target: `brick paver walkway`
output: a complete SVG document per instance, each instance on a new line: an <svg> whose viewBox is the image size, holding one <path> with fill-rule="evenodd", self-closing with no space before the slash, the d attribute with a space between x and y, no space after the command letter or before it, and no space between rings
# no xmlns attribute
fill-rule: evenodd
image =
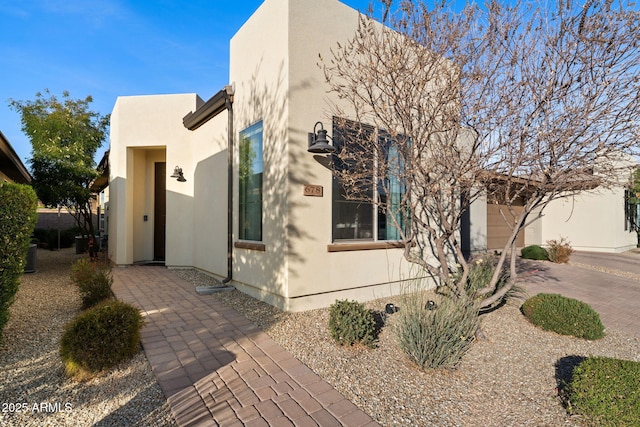
<svg viewBox="0 0 640 427"><path fill-rule="evenodd" d="M539 261L522 261L527 266L524 270L533 272L524 280L524 288L531 296L540 292L549 293L556 293L585 302L598 312L605 328L610 328L640 338L640 278L640 252L629 252L622 254L605 254L580 252L572 255L570 264L557 264ZM623 273L632 273L633 277L624 277ZM596 268L604 269L610 273L597 270Z"/></svg>
<svg viewBox="0 0 640 427"><path fill-rule="evenodd" d="M142 344L149 362L168 401L177 424L183 426L363 426L372 427L378 425L367 415L238 312L208 296L201 296L196 293L194 287L163 267L139 266L113 269L113 290L118 298L137 306L142 310L147 323L142 332Z"/></svg>

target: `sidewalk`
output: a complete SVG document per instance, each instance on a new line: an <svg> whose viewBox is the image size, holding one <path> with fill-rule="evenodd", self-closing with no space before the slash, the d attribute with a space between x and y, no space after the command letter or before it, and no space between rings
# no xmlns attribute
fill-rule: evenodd
<svg viewBox="0 0 640 427"><path fill-rule="evenodd" d="M184 281L164 267L137 266L113 269L114 284L112 288L119 299L140 307L147 323L142 332L142 344L149 362L168 401L178 426L334 426L373 427L378 425L371 418L239 313L207 296L198 295L192 285Z"/></svg>

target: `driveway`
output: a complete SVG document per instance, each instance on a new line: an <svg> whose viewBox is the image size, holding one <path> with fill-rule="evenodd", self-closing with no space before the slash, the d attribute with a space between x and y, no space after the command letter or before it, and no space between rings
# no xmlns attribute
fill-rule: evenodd
<svg viewBox="0 0 640 427"><path fill-rule="evenodd" d="M640 338L640 251L631 251L619 254L577 252L572 255L570 264L556 264L549 262L523 260L521 267L523 271L523 286L530 297L540 292L551 293L558 293L587 303L599 313L605 328L620 331L626 334Z"/></svg>

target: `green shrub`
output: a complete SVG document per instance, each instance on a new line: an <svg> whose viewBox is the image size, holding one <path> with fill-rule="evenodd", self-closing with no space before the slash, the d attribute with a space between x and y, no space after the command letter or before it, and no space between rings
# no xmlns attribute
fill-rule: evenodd
<svg viewBox="0 0 640 427"><path fill-rule="evenodd" d="M476 298L477 292L482 289L488 286L492 278L495 271L495 257L488 255L483 256L469 263L469 274L465 288L467 295L471 298ZM495 290L496 293L509 282L510 276L509 272L503 270L499 275ZM517 297L522 291L521 287L514 286L504 297L505 300L513 297ZM462 276L461 270L453 276L455 282ZM482 295L483 299L488 295Z"/></svg>
<svg viewBox="0 0 640 427"><path fill-rule="evenodd" d="M547 250L537 245L531 245L524 247L521 251L521 257L525 259L540 260L549 260L549 255Z"/></svg>
<svg viewBox="0 0 640 427"><path fill-rule="evenodd" d="M23 272L31 237L36 221L37 197L32 188L26 185L0 182L0 344L2 340L2 331L9 318L9 308L13 302L19 286L19 279Z"/></svg>
<svg viewBox="0 0 640 427"><path fill-rule="evenodd" d="M376 337L376 320L373 312L357 301L338 300L330 306L329 313L329 327L331 335L340 345L351 345L358 343L371 347L375 345Z"/></svg>
<svg viewBox="0 0 640 427"><path fill-rule="evenodd" d="M478 309L473 300L464 296L458 298L450 297L442 298L433 310L427 310L425 306L427 301L422 292L404 295L395 330L400 348L406 353L413 362L423 369L430 368L451 368L456 366L464 354L470 347L475 337L479 324L479 316Z"/></svg>
<svg viewBox="0 0 640 427"><path fill-rule="evenodd" d="M550 240L546 242L549 247L548 254L549 260L556 263L568 263L571 255L574 251L570 244L570 242L563 237L561 237L560 240Z"/></svg>
<svg viewBox="0 0 640 427"><path fill-rule="evenodd" d="M113 281L110 264L92 261L87 258L81 258L72 265L72 271L71 278L79 290L82 298L83 308L88 308L101 302L113 296L111 289Z"/></svg>
<svg viewBox="0 0 640 427"><path fill-rule="evenodd" d="M597 426L640 426L640 362L600 357L589 357L574 368L570 382L566 385L565 399L569 413L583 416L590 425Z"/></svg>
<svg viewBox="0 0 640 427"><path fill-rule="evenodd" d="M549 294L541 293L526 300L522 306L522 312L529 321L545 330L553 331L563 335L569 335L590 340L601 339L604 335L604 327L601 321L598 313L587 304L580 301L562 296L558 294Z"/></svg>
<svg viewBox="0 0 640 427"><path fill-rule="evenodd" d="M86 378L102 370L112 367L133 357L139 349L140 335L140 330L144 324L142 317L138 309L125 303L113 300L105 302L83 312L66 325L60 346L60 354L65 366L65 372L69 377Z"/></svg>

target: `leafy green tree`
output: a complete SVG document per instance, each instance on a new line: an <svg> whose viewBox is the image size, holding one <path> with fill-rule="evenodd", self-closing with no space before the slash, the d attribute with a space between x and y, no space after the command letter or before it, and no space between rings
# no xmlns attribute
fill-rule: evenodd
<svg viewBox="0 0 640 427"><path fill-rule="evenodd" d="M43 93L37 93L35 100L26 101L10 100L10 106L21 114L22 131L30 138L32 146L32 156L29 162L33 179L32 184L40 201L50 207L65 206L74 217L79 227L83 229L85 235L95 236L92 214L92 196L89 186L98 175L94 158L96 152L106 138L109 121L109 115L103 116L89 109L89 104L93 101L91 96L81 99L72 99L67 91L63 92L61 100L46 89Z"/></svg>

